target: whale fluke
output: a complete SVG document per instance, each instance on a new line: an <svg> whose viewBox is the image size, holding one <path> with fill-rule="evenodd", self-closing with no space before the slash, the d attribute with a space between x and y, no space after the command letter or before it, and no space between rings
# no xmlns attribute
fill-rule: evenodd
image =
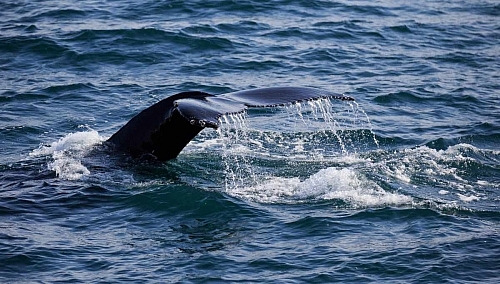
<svg viewBox="0 0 500 284"><path fill-rule="evenodd" d="M329 98L352 101L353 98L314 88L298 87L274 87L247 90L217 95L213 95L202 92L183 92L169 97L144 110L134 117L108 140L116 148L127 152L134 156L149 154L154 156L159 160L164 161L176 158L185 146L202 130L207 127L218 128L219 124L219 119L222 115L240 113L251 107L274 107L292 103L325 98Z"/></svg>

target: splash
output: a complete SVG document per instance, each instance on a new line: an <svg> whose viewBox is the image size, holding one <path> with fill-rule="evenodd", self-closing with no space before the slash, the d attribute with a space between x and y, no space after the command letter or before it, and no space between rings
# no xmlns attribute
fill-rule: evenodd
<svg viewBox="0 0 500 284"><path fill-rule="evenodd" d="M81 162L82 157L96 145L104 141L106 139L99 135L97 131L91 130L87 131L79 132L69 134L57 141L52 143L48 146L42 146L39 148L32 151L29 155L32 157L51 156L53 161L48 163L48 169L56 172L57 176L62 179L71 180L77 180L85 176L90 174L90 172Z"/></svg>
<svg viewBox="0 0 500 284"><path fill-rule="evenodd" d="M349 168L338 168L331 167L320 170L302 181L297 177L288 178L280 177L267 177L261 182L253 186L234 187L227 190L231 194L246 199L264 203L292 203L319 200L331 200L340 202L341 206L352 208L357 208L379 206L411 204L412 200L411 198L402 194L387 192L379 186L354 170Z"/></svg>
<svg viewBox="0 0 500 284"><path fill-rule="evenodd" d="M330 99L319 99L312 101L292 104L280 109L275 109L273 115L287 116L285 119L277 118L272 121L280 121L280 125L275 125L263 115L262 129L257 129L250 126L259 126L259 121L255 124L245 114L232 114L221 117L218 138L222 143L222 153L225 172L225 187L228 194L263 203L302 202L309 200L337 200L354 207L378 206L390 204L406 204L411 202L411 198L401 194L388 192L359 172L353 167L348 166L344 168L334 167L323 168L305 177L283 177L276 171L285 162L285 167L298 168L300 162L308 161L315 164L322 163L354 164L360 160L356 151L360 141L357 127L371 127L365 113L359 110L357 105L345 101L343 111L333 112L334 107ZM300 169L296 173L310 172L310 169ZM373 136L372 144L379 145ZM365 115L360 118L360 113Z"/></svg>

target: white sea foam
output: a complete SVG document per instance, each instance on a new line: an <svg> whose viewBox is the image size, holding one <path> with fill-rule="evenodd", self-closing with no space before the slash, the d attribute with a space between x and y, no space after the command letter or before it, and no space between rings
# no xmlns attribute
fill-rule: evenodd
<svg viewBox="0 0 500 284"><path fill-rule="evenodd" d="M450 157L450 151L440 151L424 146L420 146L412 149L406 149L402 151L397 151L389 155L376 166L384 170L386 174L406 183L412 183L415 178L420 178L423 172L424 176L436 178L447 176L456 177L457 169L448 165L447 161L454 160L454 158Z"/></svg>
<svg viewBox="0 0 500 284"><path fill-rule="evenodd" d="M228 188L227 192L232 195L251 200L264 203L281 203L298 202L310 200L339 200L345 202L351 207L363 207L410 204L413 201L411 197L398 193L387 192L375 183L369 180L364 176L349 168L338 168L330 167L321 170L307 178L302 180L296 177L287 178L281 177L268 177L253 186L237 186L232 188Z"/></svg>
<svg viewBox="0 0 500 284"><path fill-rule="evenodd" d="M457 195L460 199L461 200L465 202L469 202L479 200L480 198L478 197L473 195L469 195L469 196L458 193L457 194Z"/></svg>
<svg viewBox="0 0 500 284"><path fill-rule="evenodd" d="M81 132L71 133L65 136L57 141L52 143L48 146L41 146L40 148L33 150L29 155L33 157L46 156L52 156L52 161L47 164L49 169L55 171L59 178L70 180L76 180L91 173L81 162L81 159L87 152L91 150L93 146L106 140L96 132L98 131L90 130Z"/></svg>
<svg viewBox="0 0 500 284"><path fill-rule="evenodd" d="M433 185L439 195L454 194L449 196L457 196L457 201L468 202L478 201L482 199L488 198L488 187L495 186L487 181L468 176L464 171L468 164L476 163L475 157L478 154L484 155L484 151L470 144L461 143L441 150L433 149L427 146L421 146L392 153L388 153L381 161L373 164L373 168L383 174L391 177L417 188L425 187L429 188L428 185ZM444 187L448 188L446 190L442 189ZM416 195L420 195L417 190Z"/></svg>

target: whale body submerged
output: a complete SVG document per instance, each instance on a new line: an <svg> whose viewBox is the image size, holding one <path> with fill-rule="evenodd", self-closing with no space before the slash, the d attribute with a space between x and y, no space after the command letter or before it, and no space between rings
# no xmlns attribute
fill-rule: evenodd
<svg viewBox="0 0 500 284"><path fill-rule="evenodd" d="M182 92L162 100L139 113L107 140L116 148L126 152L136 157L144 155L152 155L161 161L165 161L176 158L185 146L202 130L207 127L217 129L220 123L219 118L224 115L244 112L247 108L276 107L298 102L327 98L351 101L355 99L350 97L315 88L299 87L271 87L246 90L218 95L214 95L202 92Z"/></svg>

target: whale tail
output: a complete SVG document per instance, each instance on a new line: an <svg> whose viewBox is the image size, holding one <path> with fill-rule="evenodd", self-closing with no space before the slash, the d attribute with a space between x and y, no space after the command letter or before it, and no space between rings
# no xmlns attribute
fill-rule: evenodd
<svg viewBox="0 0 500 284"><path fill-rule="evenodd" d="M176 158L185 146L202 130L207 127L212 128L219 128L219 119L222 115L240 113L251 107L274 107L292 103L325 98L330 98L351 101L355 99L315 88L295 87L272 87L247 90L218 95L213 95L202 92L184 92L169 97L144 110L134 117L118 131L107 140L117 148L127 152L134 156L149 154L154 156L159 160L164 161Z"/></svg>

